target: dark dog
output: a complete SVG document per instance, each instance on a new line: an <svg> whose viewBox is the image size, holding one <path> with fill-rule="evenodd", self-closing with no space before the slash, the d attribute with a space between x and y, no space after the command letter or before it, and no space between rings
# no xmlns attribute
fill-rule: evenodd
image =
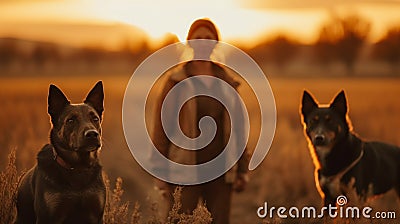
<svg viewBox="0 0 400 224"><path fill-rule="evenodd" d="M395 146L379 142L370 142L362 140L354 133L347 115L348 110L346 96L342 90L328 106L323 107L318 105L310 94L306 91L304 91L301 108L302 119L305 131L305 135L309 142L309 147L316 167L315 176L316 184L325 206L331 205L336 206L336 198L340 195L349 195L349 186L355 188L355 191L360 200L365 202L369 197L382 194L391 189L395 189L399 195L400 191L400 148Z"/></svg>
<svg viewBox="0 0 400 224"><path fill-rule="evenodd" d="M51 118L52 127L50 135L50 144L45 145L37 155L37 165L27 172L20 182L17 197L17 223L21 224L36 223L102 223L106 192L102 174L102 169L98 160L98 155L101 144L101 123L103 108L103 100L104 96L102 82L100 81L91 90L82 104L71 104L59 88L50 84L48 99L48 112Z"/></svg>

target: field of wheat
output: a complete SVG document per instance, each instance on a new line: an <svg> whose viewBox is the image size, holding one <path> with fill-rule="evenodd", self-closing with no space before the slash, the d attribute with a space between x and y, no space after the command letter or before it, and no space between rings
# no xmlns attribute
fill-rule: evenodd
<svg viewBox="0 0 400 224"><path fill-rule="evenodd" d="M399 116L400 112L400 78L351 78L347 77L325 78L281 78L275 77L269 80L274 93L277 109L277 127L272 146L261 166L251 173L251 180L246 190L242 193L234 195L231 218L233 224L270 222L287 223L297 223L299 220L271 219L262 220L257 217L256 209L265 202L272 206L310 206L321 207L321 202L314 183L312 161L307 148L307 143L304 137L299 114L299 102L304 89L309 89L321 103L328 103L340 89L345 89L350 107L350 116L355 130L362 138L385 141L400 146L399 132L400 122ZM35 155L48 141L50 122L47 112L47 92L50 83L58 85L73 102L80 102L97 80L102 79L105 87L105 109L103 125L103 146L101 154L101 161L113 187L118 176L122 178L124 191L121 201L130 201L129 210L133 211L135 202L139 202L142 220L150 220L164 208L158 192L153 189L153 178L138 165L131 154L125 141L122 126L121 111L124 91L130 77L107 76L101 77L88 76L80 78L70 77L0 78L0 170L6 169L7 156L11 150L16 149L16 163L18 172L29 169L35 162ZM386 195L369 203L374 209L384 211L399 210L398 201L393 191ZM158 210L154 215L154 202L157 202ZM139 150L146 145L139 145L133 150ZM138 131L138 135L147 135Z"/></svg>

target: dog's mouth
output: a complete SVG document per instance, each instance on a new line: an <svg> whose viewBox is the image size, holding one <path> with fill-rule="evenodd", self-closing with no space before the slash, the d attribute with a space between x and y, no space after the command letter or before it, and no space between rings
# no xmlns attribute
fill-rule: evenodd
<svg viewBox="0 0 400 224"><path fill-rule="evenodd" d="M323 146L327 146L328 145L327 142L318 140L314 140L313 142L314 146L318 146L316 147L321 146L322 147Z"/></svg>
<svg viewBox="0 0 400 224"><path fill-rule="evenodd" d="M86 143L85 143L75 148L74 147L74 151L85 152L90 152L98 150L101 146L101 143L99 142L88 142Z"/></svg>
<svg viewBox="0 0 400 224"><path fill-rule="evenodd" d="M95 145L97 146L90 146L84 147L84 149L82 151L90 152L98 150L100 147L100 145Z"/></svg>

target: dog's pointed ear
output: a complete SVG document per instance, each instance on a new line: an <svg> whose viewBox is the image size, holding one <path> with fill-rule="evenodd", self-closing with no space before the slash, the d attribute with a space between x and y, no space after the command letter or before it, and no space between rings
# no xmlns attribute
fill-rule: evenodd
<svg viewBox="0 0 400 224"><path fill-rule="evenodd" d="M104 104L104 94L102 81L100 81L96 83L96 84L90 91L86 97L85 101L83 102L93 107L97 112L100 117L102 117L102 113L104 109L103 102Z"/></svg>
<svg viewBox="0 0 400 224"><path fill-rule="evenodd" d="M52 84L51 84L49 88L48 101L48 112L51 117L52 123L55 124L62 111L65 107L66 106L70 104L70 102L66 97L62 91L56 86Z"/></svg>
<svg viewBox="0 0 400 224"><path fill-rule="evenodd" d="M341 90L333 100L330 105L330 109L331 108L338 112L341 116L345 117L347 113L348 108L347 105L347 101L344 90Z"/></svg>
<svg viewBox="0 0 400 224"><path fill-rule="evenodd" d="M305 117L315 109L318 108L318 104L317 104L312 96L308 91L304 90L302 99L301 112L303 116L304 117Z"/></svg>

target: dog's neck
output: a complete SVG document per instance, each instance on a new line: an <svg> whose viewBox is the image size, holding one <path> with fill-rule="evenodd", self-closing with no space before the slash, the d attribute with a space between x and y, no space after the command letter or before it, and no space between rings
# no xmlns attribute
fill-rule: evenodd
<svg viewBox="0 0 400 224"><path fill-rule="evenodd" d="M55 161L62 167L69 170L74 170L74 167L68 163L61 157L58 154L53 145L52 149L53 153L53 157L54 161Z"/></svg>
<svg viewBox="0 0 400 224"><path fill-rule="evenodd" d="M319 160L320 164L320 170L324 176L333 176L347 168L349 166L362 155L363 151L363 145L361 141L357 137L351 133L347 136L347 140L344 144L335 145L329 154L327 155L323 164ZM353 150L358 149L360 150Z"/></svg>
<svg viewBox="0 0 400 224"><path fill-rule="evenodd" d="M324 178L329 179L327 180L332 181L336 179L339 180L349 171L355 166L356 166L359 161L360 161L364 154L364 150L361 150L360 154L359 155L352 163L345 167L337 173L330 176L324 176Z"/></svg>

